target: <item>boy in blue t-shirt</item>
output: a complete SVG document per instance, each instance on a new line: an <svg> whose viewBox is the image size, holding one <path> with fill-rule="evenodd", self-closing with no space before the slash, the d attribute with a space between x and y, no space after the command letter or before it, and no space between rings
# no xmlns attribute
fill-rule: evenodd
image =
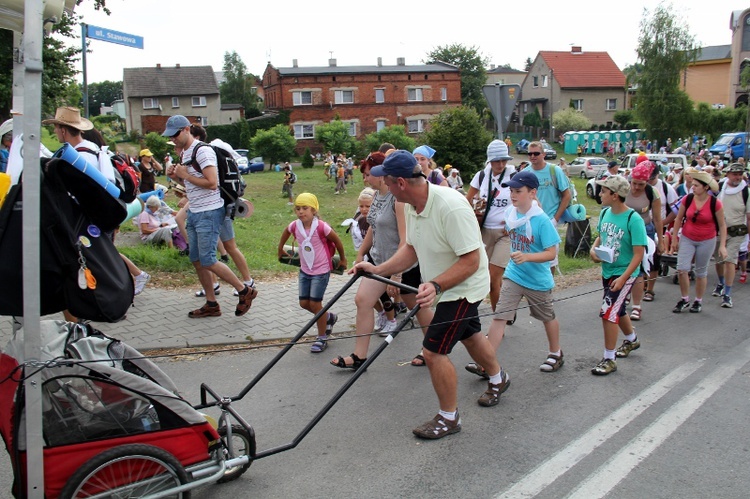
<svg viewBox="0 0 750 499"><path fill-rule="evenodd" d="M507 322L513 319L521 298L525 296L529 305L531 316L543 322L549 343L549 354L539 369L544 372L553 372L558 370L564 363L559 340L559 323L556 318L552 304L552 289L554 285L554 279L550 269L550 262L555 259L560 237L555 227L535 199L539 182L533 171L523 170L501 185L504 187L510 187L513 206L506 211L506 228L509 232L511 248L510 260L504 274L497 310L487 336L496 351L502 340ZM481 376L486 376L481 367L470 364L466 369Z"/></svg>
<svg viewBox="0 0 750 499"><path fill-rule="evenodd" d="M594 375L606 375L617 370L615 357L627 357L631 351L639 348L640 344L626 310L626 298L636 280L647 244L647 238L644 220L625 204L625 200L630 190L630 183L623 176L615 175L595 182L602 187L601 192L602 205L606 207L601 213L598 228L599 234L590 251L591 258L597 263L602 262L602 278L604 289L604 295L599 315L602 320L605 347L604 358L591 370ZM623 344L617 349L618 326L625 336Z"/></svg>

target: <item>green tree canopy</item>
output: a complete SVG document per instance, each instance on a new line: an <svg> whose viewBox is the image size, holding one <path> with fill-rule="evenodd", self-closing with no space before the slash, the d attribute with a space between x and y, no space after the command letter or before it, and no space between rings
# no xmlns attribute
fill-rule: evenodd
<svg viewBox="0 0 750 499"><path fill-rule="evenodd" d="M223 104L240 104L244 107L247 117L260 115L260 100L255 91L255 76L247 72L246 66L236 51L225 52L223 69L224 75L224 81L220 86L220 93Z"/></svg>
<svg viewBox="0 0 750 499"><path fill-rule="evenodd" d="M637 112L641 126L646 129L649 137L663 143L669 137L683 136L688 132L687 127L693 107L692 102L684 91L680 89L680 79L683 72L696 55L695 40L688 30L686 21L671 4L660 3L651 14L646 8L642 17L637 51L638 61L642 66L642 71L636 77L637 89L636 100Z"/></svg>
<svg viewBox="0 0 750 499"><path fill-rule="evenodd" d="M538 127L542 125L542 120L538 109L535 105L531 112L527 113L524 117L523 122L523 126Z"/></svg>
<svg viewBox="0 0 750 499"><path fill-rule="evenodd" d="M465 47L462 43L443 46L439 46L428 53L426 63L433 63L440 61L455 65L459 68L461 77L461 89L462 105L474 108L480 116L486 107L486 100L482 92L482 87L486 82L486 72L485 67L489 64L489 60L482 56L476 47Z"/></svg>
<svg viewBox="0 0 750 499"><path fill-rule="evenodd" d="M295 152L296 141L291 131L287 125L279 124L268 130L258 130L256 134L251 140L251 148L254 154L262 157L268 162L273 165L281 161L289 161Z"/></svg>
<svg viewBox="0 0 750 499"><path fill-rule="evenodd" d="M560 135L568 131L589 130L592 124L591 120L583 114L572 108L564 108L554 113L552 117L552 124Z"/></svg>
<svg viewBox="0 0 750 499"><path fill-rule="evenodd" d="M347 155L354 153L357 147L356 139L349 134L350 126L339 119L336 119L326 124L318 125L315 128L315 141L322 145L325 151L330 151L336 154L343 153Z"/></svg>
<svg viewBox="0 0 750 499"><path fill-rule="evenodd" d="M401 125L391 125L380 130L369 134L365 138L365 146L368 152L377 151L382 144L387 142L393 145L398 149L412 151L416 145L415 140L407 135L405 126Z"/></svg>
<svg viewBox="0 0 750 499"><path fill-rule="evenodd" d="M90 116L96 116L100 114L100 105L110 106L114 101L123 97L122 81L111 81L107 80L99 83L92 83L88 85L89 103L89 112Z"/></svg>
<svg viewBox="0 0 750 499"><path fill-rule="evenodd" d="M474 109L466 106L446 109L431 120L428 129L423 135L422 142L431 146L437 151L434 159L442 166L450 164L459 169L464 178L469 178L485 164L487 147L494 137L483 125L479 115Z"/></svg>
<svg viewBox="0 0 750 499"><path fill-rule="evenodd" d="M616 123L621 127L619 128L626 128L627 123L633 123L634 119L634 113L630 110L620 110L615 113L613 118Z"/></svg>

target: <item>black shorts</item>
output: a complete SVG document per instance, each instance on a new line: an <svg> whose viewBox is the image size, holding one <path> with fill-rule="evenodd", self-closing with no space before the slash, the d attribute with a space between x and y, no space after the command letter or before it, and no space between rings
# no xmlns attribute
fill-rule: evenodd
<svg viewBox="0 0 750 499"><path fill-rule="evenodd" d="M415 267L407 271L402 273L402 284L410 286L414 288L418 288L421 283L421 277L419 265L416 265ZM401 289L400 292L401 295L408 294L414 294L413 292L406 290Z"/></svg>
<svg viewBox="0 0 750 499"><path fill-rule="evenodd" d="M464 299L442 302L437 305L433 319L427 330L423 343L423 348L435 353L445 355L449 354L457 343L464 340L481 331L481 323L478 316L478 307L480 302L471 303Z"/></svg>

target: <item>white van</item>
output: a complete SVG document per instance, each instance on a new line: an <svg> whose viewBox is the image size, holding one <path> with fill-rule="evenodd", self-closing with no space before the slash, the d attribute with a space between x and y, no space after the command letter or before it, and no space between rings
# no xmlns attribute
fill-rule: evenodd
<svg viewBox="0 0 750 499"><path fill-rule="evenodd" d="M648 159L658 165L662 159L666 158L668 163L680 164L685 169L689 167L688 161L686 156L681 154L647 154ZM629 172L636 166L636 159L640 154L628 154L626 157L621 166Z"/></svg>

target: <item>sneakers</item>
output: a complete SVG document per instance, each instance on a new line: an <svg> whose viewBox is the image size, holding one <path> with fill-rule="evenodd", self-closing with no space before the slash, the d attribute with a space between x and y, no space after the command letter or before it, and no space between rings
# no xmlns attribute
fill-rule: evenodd
<svg viewBox="0 0 750 499"><path fill-rule="evenodd" d="M673 309L673 313L680 313L684 310L690 307L690 302L683 299L681 299Z"/></svg>
<svg viewBox="0 0 750 499"><path fill-rule="evenodd" d="M393 320L386 320L386 324L385 325L379 333L379 336L384 337L386 337L397 328L398 323L395 319Z"/></svg>
<svg viewBox="0 0 750 499"><path fill-rule="evenodd" d="M607 375L617 370L617 366L615 360L603 358L591 371L593 375Z"/></svg>
<svg viewBox="0 0 750 499"><path fill-rule="evenodd" d="M712 293L712 296L716 297L723 296L724 292L724 285L722 284L717 284Z"/></svg>
<svg viewBox="0 0 750 499"><path fill-rule="evenodd" d="M501 383L497 384L488 383L488 389L481 395L477 401L480 406L490 407L498 404L499 402L500 395L506 391L510 385L510 381L509 377L505 371L501 371L502 377Z"/></svg>
<svg viewBox="0 0 750 499"><path fill-rule="evenodd" d="M690 313L700 313L702 310L702 304L699 300L695 300L689 310Z"/></svg>
<svg viewBox="0 0 750 499"><path fill-rule="evenodd" d="M747 275L746 273L742 273L740 276L739 281L740 284L745 284L747 281Z"/></svg>
<svg viewBox="0 0 750 499"><path fill-rule="evenodd" d="M328 315L329 313L326 323L326 335L330 335L332 332L333 327L337 321L338 317L336 313L329 312Z"/></svg>
<svg viewBox="0 0 750 499"><path fill-rule="evenodd" d="M200 308L192 311L188 313L188 318L193 318L216 317L221 316L221 311L219 305L211 306L207 303Z"/></svg>
<svg viewBox="0 0 750 499"><path fill-rule="evenodd" d="M143 290L151 277L148 273L142 271L140 275L134 277L134 296L139 295Z"/></svg>
<svg viewBox="0 0 750 499"><path fill-rule="evenodd" d="M387 317L385 311L381 311L376 314L377 315L375 323L375 330L382 330L385 325L387 321Z"/></svg>
<svg viewBox="0 0 750 499"><path fill-rule="evenodd" d="M640 342L637 338L632 342L626 339L623 342L621 346L616 349L616 357L621 358L628 357L630 353L634 350L638 349L640 346Z"/></svg>
<svg viewBox="0 0 750 499"><path fill-rule="evenodd" d="M723 295L722 300L721 307L726 308L732 308L733 306L731 296Z"/></svg>
<svg viewBox="0 0 750 499"><path fill-rule="evenodd" d="M403 313L408 313L409 311L408 307L402 302L398 302L395 306L395 315L399 315Z"/></svg>
<svg viewBox="0 0 750 499"><path fill-rule="evenodd" d="M253 300L258 296L258 291L253 287L246 286L247 293L243 294L240 293L238 299L238 303L235 310L235 316L239 317L243 315L248 312L251 307Z"/></svg>
<svg viewBox="0 0 750 499"><path fill-rule="evenodd" d="M206 296L205 292L206 291L202 289L200 290L195 292L195 297L197 297L201 298ZM220 293L220 285L221 284L217 283L214 287L214 293L217 297Z"/></svg>
<svg viewBox="0 0 750 499"><path fill-rule="evenodd" d="M412 430L414 435L420 438L427 439L438 439L451 434L456 433L461 431L461 421L458 412L456 412L456 418L453 422L447 419L438 414L431 420Z"/></svg>

